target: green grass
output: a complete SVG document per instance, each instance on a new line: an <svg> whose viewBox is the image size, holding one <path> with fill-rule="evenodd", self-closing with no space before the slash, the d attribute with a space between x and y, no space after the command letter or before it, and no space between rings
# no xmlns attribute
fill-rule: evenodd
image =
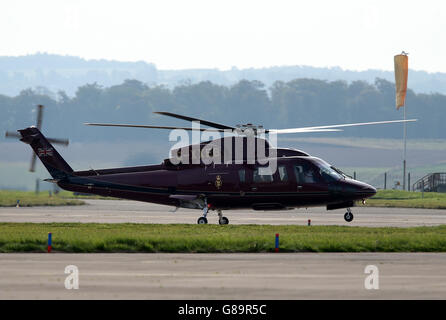
<svg viewBox="0 0 446 320"><path fill-rule="evenodd" d="M71 199L67 198L60 194L56 195L52 194L51 198L48 192L43 192L36 194L33 192L22 191L0 190L0 207L5 207L16 206L18 200L20 200L20 206L26 207L33 206L50 206L73 205L81 205L85 203L81 200Z"/></svg>
<svg viewBox="0 0 446 320"><path fill-rule="evenodd" d="M399 190L378 190L377 194L371 198L366 201L366 206L379 207L393 207L416 208L441 209L446 209L446 193L426 192L424 194L420 192L411 192Z"/></svg>
<svg viewBox="0 0 446 320"><path fill-rule="evenodd" d="M53 251L58 252L86 253L101 252L137 252L196 253L245 252L274 252L275 234L280 233L280 252L446 252L446 225L433 227L395 228L379 228L336 226L310 226L232 225L221 226L217 225L180 225L136 224L99 224L59 223L38 224L30 223L0 223L0 252L47 252L47 232L53 233Z"/></svg>

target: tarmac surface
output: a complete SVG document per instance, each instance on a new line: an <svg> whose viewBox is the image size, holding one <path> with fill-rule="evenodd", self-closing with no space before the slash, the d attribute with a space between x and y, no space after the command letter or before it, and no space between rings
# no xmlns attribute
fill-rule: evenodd
<svg viewBox="0 0 446 320"><path fill-rule="evenodd" d="M430 299L446 299L446 253L298 253L292 254L272 253L270 254L0 254L0 299L242 299ZM66 289L65 284L66 279L70 274L64 274L67 265L76 265L78 272L78 289ZM366 289L365 283L369 283L370 274L364 272L369 264L379 268L372 273L377 276L377 289Z"/></svg>
<svg viewBox="0 0 446 320"><path fill-rule="evenodd" d="M446 253L305 253L237 254L38 254L0 254L0 299L255 299L446 299ZM174 213L170 207L145 203L121 200L85 200L89 204L82 206L15 208L0 208L0 222L90 222L113 223L129 222L144 223L195 223L201 212L197 210L180 209ZM319 208L264 212L247 210L223 212L233 224L306 224L310 218L313 225L387 226L403 227L446 224L446 210L356 207L352 209L356 217L350 224L343 220L344 210L327 211L323 208ZM79 289L65 289L65 268L69 265L75 265L79 271ZM378 267L379 289L365 289L365 283L368 275L364 270L369 264ZM208 217L209 223L217 223L217 214L211 212Z"/></svg>
<svg viewBox="0 0 446 320"><path fill-rule="evenodd" d="M154 223L159 224L182 223L195 224L202 214L201 210L181 209L174 212L172 207L141 202L121 200L84 200L88 205L76 206L44 207L6 207L0 208L0 222L81 222L122 223L128 222L137 223ZM306 225L310 218L312 225L384 226L400 227L423 226L428 226L446 224L446 210L398 208L387 208L365 207L360 206L352 208L354 219L350 224L343 219L345 209L327 211L324 207L281 211L228 210L222 212L229 220L231 224L295 224ZM215 210L208 213L208 222L218 224L218 217Z"/></svg>

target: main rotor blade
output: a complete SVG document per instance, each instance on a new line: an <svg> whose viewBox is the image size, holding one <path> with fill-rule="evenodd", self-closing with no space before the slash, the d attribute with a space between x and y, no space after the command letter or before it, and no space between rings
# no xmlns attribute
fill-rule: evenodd
<svg viewBox="0 0 446 320"><path fill-rule="evenodd" d="M236 130L234 129L236 128L225 125L217 123L190 117L172 113L168 112L154 112L152 113L163 115L180 119L188 121L199 121L201 125L202 124L208 126L219 129L227 129Z"/></svg>
<svg viewBox="0 0 446 320"><path fill-rule="evenodd" d="M331 125L326 126L304 127L299 128L279 129L269 129L269 132L272 133L281 134L294 133L317 132L316 130L325 129L330 129L344 127L362 126L367 125L385 124L394 123L414 122L418 120L416 119L412 119L408 120L400 120L380 121L376 122L356 123L347 124Z"/></svg>
<svg viewBox="0 0 446 320"><path fill-rule="evenodd" d="M297 133L305 133L322 132L337 132L344 131L341 129L312 129L306 130L308 129L303 130L303 129ZM268 133L278 133L274 131L276 129L271 129L273 130L268 130L267 134ZM279 134L281 133L280 131ZM293 132L296 133L298 132Z"/></svg>
<svg viewBox="0 0 446 320"><path fill-rule="evenodd" d="M93 126L116 127L122 127L139 128L168 129L172 130L176 129L180 129L192 131L197 130L201 131L220 132L226 132L226 130L220 129L197 128L185 127L158 126L144 125L117 124L97 123L84 123L84 125ZM304 133L323 132L333 132L342 131L342 129L302 129L298 132ZM275 129L271 129L269 130L265 130L265 133L275 133ZM234 132L237 133L237 131Z"/></svg>
<svg viewBox="0 0 446 320"><path fill-rule="evenodd" d="M117 124L97 123L84 123L84 125L92 126L96 126L117 127L122 127L139 128L143 128L164 129L168 129L172 130L177 129L188 130L192 131L195 130L204 131L219 132L223 132L226 130L220 129L214 129L202 128L182 127L162 126L141 125L121 124Z"/></svg>
<svg viewBox="0 0 446 320"><path fill-rule="evenodd" d="M38 105L37 108L37 121L36 126L39 130L40 132L41 130L42 123L43 111L43 105Z"/></svg>

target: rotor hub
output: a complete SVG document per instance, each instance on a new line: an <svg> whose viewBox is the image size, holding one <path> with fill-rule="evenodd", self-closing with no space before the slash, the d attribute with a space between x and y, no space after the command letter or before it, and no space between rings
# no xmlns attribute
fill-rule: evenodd
<svg viewBox="0 0 446 320"><path fill-rule="evenodd" d="M248 124L240 124L236 125L235 132L239 134L248 135L257 135L265 132L263 125L254 125L250 123L246 123Z"/></svg>

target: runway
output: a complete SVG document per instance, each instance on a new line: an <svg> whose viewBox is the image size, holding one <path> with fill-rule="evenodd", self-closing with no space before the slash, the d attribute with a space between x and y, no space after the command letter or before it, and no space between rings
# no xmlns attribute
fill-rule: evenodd
<svg viewBox="0 0 446 320"><path fill-rule="evenodd" d="M0 299L446 299L446 253L358 253L230 254L53 254L0 254ZM153 204L119 200L86 200L87 206L13 208L0 208L0 222L84 222L119 223L125 222L146 223L185 223L194 224L201 214L199 210L181 209L173 213L172 208ZM308 219L312 219L312 225L389 226L403 227L446 224L446 210L379 208L358 207L353 209L356 218L350 224L343 220L344 210L329 211L319 208L272 212L250 211L224 211L232 224L307 224ZM67 290L64 285L67 276L64 272L67 265L76 265L79 271L79 290ZM364 285L367 275L364 268L369 265L375 265L379 271L379 289L367 290ZM216 213L209 213L209 223L217 223Z"/></svg>
<svg viewBox="0 0 446 320"><path fill-rule="evenodd" d="M321 254L305 253L289 254L270 254L0 254L0 299L219 299L446 299L446 253L325 253ZM64 272L67 265L75 265L78 269L79 289L66 290L64 282L67 276ZM378 289L366 289L365 284L367 275L364 270L369 264L378 267Z"/></svg>
<svg viewBox="0 0 446 320"><path fill-rule="evenodd" d="M163 224L178 223L194 224L201 215L201 210L181 209L172 213L172 207L134 201L118 200L84 200L88 205L78 206L46 207L6 207L0 208L0 222L69 222L128 223L159 223ZM264 211L242 210L237 211L229 210L223 212L224 216L228 217L231 224L270 224L274 225L289 224L306 225L309 218L313 225L330 225L407 227L418 226L429 226L446 224L446 210L395 208L376 208L359 206L352 209L354 216L354 220L348 223L343 220L344 209L328 211L324 207L318 208L301 209L282 211ZM217 213L211 211L208 216L209 223L218 223Z"/></svg>

